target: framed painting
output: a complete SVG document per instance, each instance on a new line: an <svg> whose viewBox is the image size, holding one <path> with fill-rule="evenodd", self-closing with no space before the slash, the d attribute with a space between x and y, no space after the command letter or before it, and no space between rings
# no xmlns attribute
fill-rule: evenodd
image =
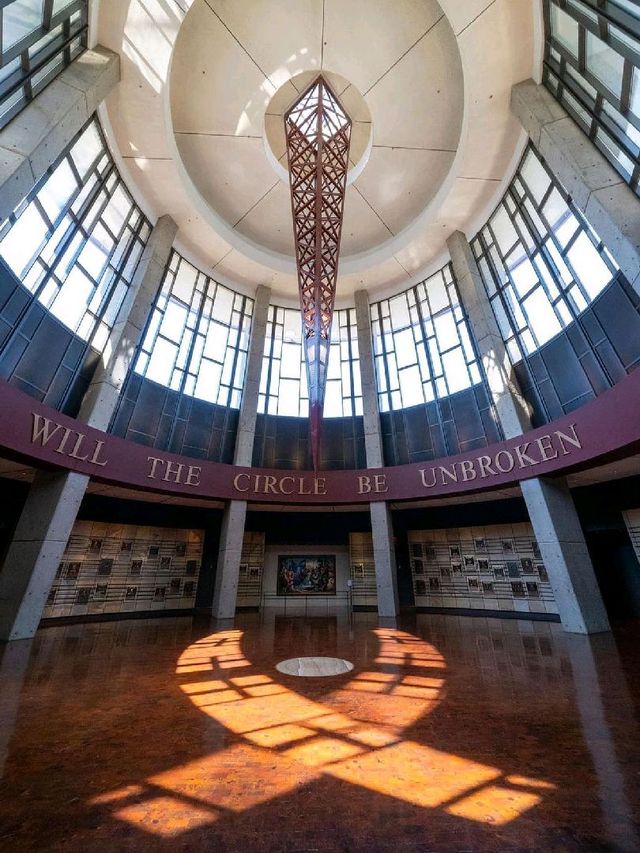
<svg viewBox="0 0 640 853"><path fill-rule="evenodd" d="M279 555L278 562L277 595L336 595L336 555L302 556Z"/></svg>

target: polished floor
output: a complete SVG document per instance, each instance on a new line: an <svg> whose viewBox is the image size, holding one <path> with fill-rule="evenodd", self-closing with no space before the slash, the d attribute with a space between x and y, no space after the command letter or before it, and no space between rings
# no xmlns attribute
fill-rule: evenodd
<svg viewBox="0 0 640 853"><path fill-rule="evenodd" d="M640 851L640 736L640 624L628 623L612 634L589 639L563 634L558 624L423 615L402 620L397 626L380 624L372 614L301 619L249 614L222 628L184 618L45 628L32 641L4 646L0 675L0 851L118 851L122 850L291 851ZM353 663L353 670L328 677L297 677L276 671L279 661L305 656L337 657Z"/></svg>

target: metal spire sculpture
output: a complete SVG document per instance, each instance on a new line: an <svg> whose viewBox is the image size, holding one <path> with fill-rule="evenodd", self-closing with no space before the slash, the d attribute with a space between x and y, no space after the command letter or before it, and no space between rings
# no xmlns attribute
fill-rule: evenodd
<svg viewBox="0 0 640 853"><path fill-rule="evenodd" d="M310 436L314 470L318 471L321 427L327 376L331 329L334 307L351 134L351 121L321 74L303 93L285 115L285 130L289 168L294 232L309 398Z"/></svg>

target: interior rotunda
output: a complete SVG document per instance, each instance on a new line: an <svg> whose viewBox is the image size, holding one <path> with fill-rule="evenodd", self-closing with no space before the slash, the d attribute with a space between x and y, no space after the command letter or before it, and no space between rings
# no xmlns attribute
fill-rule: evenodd
<svg viewBox="0 0 640 853"><path fill-rule="evenodd" d="M204 850L229 851L630 851L639 849L640 575L640 27L637 0L0 0L0 851Z"/></svg>

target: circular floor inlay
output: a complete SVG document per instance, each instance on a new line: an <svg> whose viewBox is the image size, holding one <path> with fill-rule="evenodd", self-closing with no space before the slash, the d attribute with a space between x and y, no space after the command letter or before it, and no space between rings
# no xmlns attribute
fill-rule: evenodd
<svg viewBox="0 0 640 853"><path fill-rule="evenodd" d="M341 675L352 671L354 667L352 663L342 659L327 657L304 657L289 659L281 662L276 665L276 669L280 672L289 675L305 677L321 677Z"/></svg>

